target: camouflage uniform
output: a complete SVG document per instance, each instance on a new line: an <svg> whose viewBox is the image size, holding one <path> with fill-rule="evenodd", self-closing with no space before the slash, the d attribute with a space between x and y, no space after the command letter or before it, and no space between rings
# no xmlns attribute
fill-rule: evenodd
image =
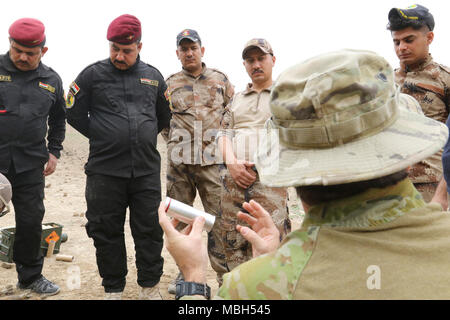
<svg viewBox="0 0 450 320"><path fill-rule="evenodd" d="M316 56L281 73L272 89L270 105L272 116L267 122L267 138L262 137L254 157L262 184L277 187L302 186L318 198L310 201L301 229L290 233L276 251L264 254L239 266L224 276L224 281L217 298L228 299L450 299L449 275L450 260L450 216L436 203L426 204L420 194L408 178L388 185L389 175L401 172L411 165L437 152L448 140L448 129L444 124L406 109L395 88L393 70L385 59L370 51L343 50ZM334 197L327 201L317 200L326 196L323 186L337 189ZM278 137L270 143L271 128L277 129ZM375 187L370 180L377 178L385 187ZM349 188L351 182L358 182L354 188L367 184L363 190ZM269 150L274 154L267 156Z"/></svg>
<svg viewBox="0 0 450 320"><path fill-rule="evenodd" d="M216 216L216 226L220 225L220 210L219 206L221 185L219 179L219 168L220 158L216 157L215 149L216 149L215 139L224 110L234 93L234 89L225 74L217 70L208 68L203 63L201 75L195 77L185 70L172 75L166 80L172 113L172 118L169 133L163 133L168 140L167 196L183 202L192 206L198 190L205 211ZM219 283L222 275L228 269L223 265L224 255L218 228L214 227L208 235L208 252L212 268L217 272Z"/></svg>
<svg viewBox="0 0 450 320"><path fill-rule="evenodd" d="M450 299L449 280L450 255L442 254L436 262L436 256L430 255L430 247L443 253L450 251L450 216L441 210L438 204L425 204L418 192L409 180L405 180L393 186L375 191L368 191L356 196L310 208L301 229L289 234L276 252L261 256L241 265L224 276L224 282L218 293L217 299L414 299ZM379 267L381 288L378 290L373 288L370 266ZM424 242L423 236L431 233L440 236L429 238ZM436 267L431 271L430 264Z"/></svg>
<svg viewBox="0 0 450 320"><path fill-rule="evenodd" d="M221 200L222 232L228 269L231 270L242 263L252 258L252 251L251 244L235 229L238 223L237 214L240 210L246 212L242 207L242 203L254 200L261 204L271 215L280 233L280 241L291 231L291 223L289 219L287 202L288 196L287 188L274 188L263 186L260 181L258 175L256 181L246 189L239 187L235 182L225 165L221 165L220 175L222 184ZM257 144L258 130L263 130L265 121L270 117L269 101L270 97L270 88L264 90L259 93L253 89L250 83L245 91L237 93L226 109L222 122L222 128L217 137L225 136L232 142L235 155L238 160L253 161L253 155Z"/></svg>
<svg viewBox="0 0 450 320"><path fill-rule="evenodd" d="M449 115L450 101L450 69L433 61L430 54L426 60L413 68L407 66L406 70L397 69L395 73L395 81L401 87L401 92L413 96L420 104L425 115L426 116L441 122L445 123ZM426 202L430 201L443 174L442 163L442 150L434 155L418 163L412 167L409 176L424 198Z"/></svg>

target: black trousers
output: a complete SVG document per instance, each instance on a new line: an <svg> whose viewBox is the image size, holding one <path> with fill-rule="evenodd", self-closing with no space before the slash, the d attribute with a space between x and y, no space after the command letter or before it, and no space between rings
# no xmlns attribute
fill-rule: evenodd
<svg viewBox="0 0 450 320"><path fill-rule="evenodd" d="M158 283L163 272L163 258L161 254L163 246L163 233L158 221L158 216L157 212L161 198L160 173L135 178L121 178L98 174L88 175L86 184L87 218L86 230L89 237L93 239L96 250L97 263L105 292L119 292L124 290L127 272L127 258L124 233L124 227L127 206L130 212L130 226L135 245L137 274L137 283L143 287L152 287Z"/></svg>
<svg viewBox="0 0 450 320"><path fill-rule="evenodd" d="M29 285L41 276L43 266L44 258L40 248L42 229L42 223L45 212L44 201L43 203L44 195L45 180L42 167L27 171L19 174L15 172L14 166L11 166L6 176L12 185L12 203L14 207L16 227L13 251L13 260L15 263L19 282L24 285Z"/></svg>

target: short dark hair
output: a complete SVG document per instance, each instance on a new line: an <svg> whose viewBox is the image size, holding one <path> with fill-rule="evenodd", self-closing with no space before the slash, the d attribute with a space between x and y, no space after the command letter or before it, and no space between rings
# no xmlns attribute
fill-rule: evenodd
<svg viewBox="0 0 450 320"><path fill-rule="evenodd" d="M25 45L13 38L9 37L10 42L13 41L19 44L20 45L21 45L28 48L40 47L41 49L45 47L46 41L46 36L44 39L40 44L33 46Z"/></svg>
<svg viewBox="0 0 450 320"><path fill-rule="evenodd" d="M404 170L385 176L369 180L355 182L344 184L324 186L320 185L302 186L296 187L297 194L301 199L304 202L309 205L316 205L320 203L327 202L356 195L365 191L371 188L384 188L395 184L405 179L408 174L407 170Z"/></svg>
<svg viewBox="0 0 450 320"><path fill-rule="evenodd" d="M392 17L390 20L388 26L387 24L387 29L391 31L397 31L405 29L409 27L411 27L415 30L419 30L423 28L424 27L426 27L428 31L432 31L428 25L425 21L421 20L414 20L408 19L410 20L401 19L401 18L397 16L398 17Z"/></svg>
<svg viewBox="0 0 450 320"><path fill-rule="evenodd" d="M198 43L201 48L202 46L202 44L200 38L198 41L194 41L188 38L184 38L180 40L178 46L176 47L178 47L182 44L180 43L186 40L193 43Z"/></svg>

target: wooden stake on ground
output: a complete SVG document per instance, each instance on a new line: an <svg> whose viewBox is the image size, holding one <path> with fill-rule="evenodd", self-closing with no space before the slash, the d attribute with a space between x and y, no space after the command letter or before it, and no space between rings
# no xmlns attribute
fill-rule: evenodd
<svg viewBox="0 0 450 320"><path fill-rule="evenodd" d="M54 240L50 240L49 244L48 245L47 255L45 256L50 257L51 257L53 253L55 245L55 241Z"/></svg>

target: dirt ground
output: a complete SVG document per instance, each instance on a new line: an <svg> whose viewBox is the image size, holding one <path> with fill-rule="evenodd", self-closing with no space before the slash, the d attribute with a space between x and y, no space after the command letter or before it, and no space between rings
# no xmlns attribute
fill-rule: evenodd
<svg viewBox="0 0 450 320"><path fill-rule="evenodd" d="M45 258L43 274L62 288L58 295L45 298L49 300L94 300L103 299L104 293L96 263L94 246L92 240L88 238L84 227L87 221L85 217L86 206L84 197L85 183L85 176L83 167L87 159L88 151L88 141L68 125L64 148L55 173L46 178L45 201L46 212L43 223L53 222L63 225L63 233L68 234L68 240L61 245L59 254L70 255L74 256L74 260L70 262L56 261L55 256ZM28 299L35 300L41 298L36 295L16 290L17 276L14 265L2 265L0 260L0 300L9 300ZM134 254L134 245L129 226L129 217L128 214L125 225L128 266L127 284L122 299L131 300L138 299L138 285L136 281L136 270ZM164 247L163 251L164 263L164 273L161 278L160 286L163 299L172 301L175 297L167 292L168 285L176 277L178 270L173 259ZM299 228L303 215L295 196L295 191L290 189L290 210L294 228ZM162 160L161 177L163 198L165 195L165 185L166 147L160 135L158 141L158 147ZM13 209L10 213L0 219L0 228L15 226ZM212 289L213 295L217 290L217 283L215 279L215 272L208 266L208 282ZM198 196L193 206L202 209Z"/></svg>

